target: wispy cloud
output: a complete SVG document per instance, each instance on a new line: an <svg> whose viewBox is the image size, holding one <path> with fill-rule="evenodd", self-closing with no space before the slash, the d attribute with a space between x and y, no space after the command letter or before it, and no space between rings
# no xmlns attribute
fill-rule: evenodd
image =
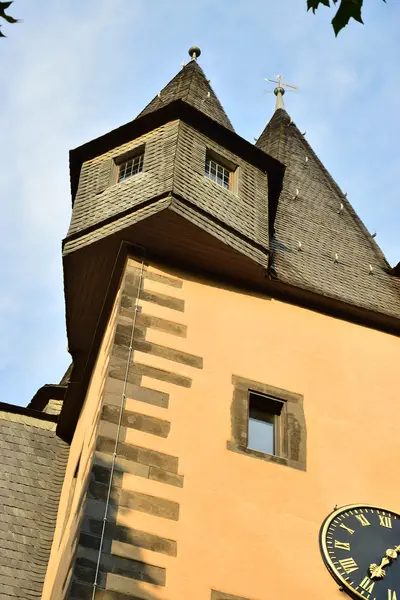
<svg viewBox="0 0 400 600"><path fill-rule="evenodd" d="M109 46L117 47L120 34L135 22L134 10L126 11L122 0L113 0L112 10L107 0L83 3L42 2L39 20L28 2L19 2L18 9L24 16L24 24L8 30L9 37L1 47L7 67L3 73L4 78L1 105L3 140L0 150L2 173L0 181L2 212L0 227L1 244L0 267L1 288L0 301L0 378L1 400L25 404L39 386L58 379L69 362L66 345L61 262L61 241L67 230L70 213L68 150L84 141L81 122L89 121L96 110L96 94L107 90L98 81L106 74L111 86L120 71Z"/></svg>
<svg viewBox="0 0 400 600"><path fill-rule="evenodd" d="M286 96L287 108L325 164L338 181L370 229L378 229L378 239L392 264L400 259L398 232L400 209L397 178L400 150L396 147L400 131L398 119L400 91L398 22L400 17L400 3L367 3L364 13L365 27L353 23L335 40L331 29L329 11L320 10L315 16L305 10L306 0L294 0L217 3L210 0L194 3L181 0L39 0L16 0L13 6L15 15L24 19L24 23L7 27L8 38L0 43L2 69L0 107L2 137L0 187L2 213L0 224L0 400L25 404L40 385L59 379L69 362L66 346L61 261L61 241L67 230L70 214L68 150L132 119L179 69L181 60L187 60L187 47L197 42L202 48L201 63L239 133L252 141L264 127L273 110L274 98L263 79L278 72L301 87L300 93Z"/></svg>

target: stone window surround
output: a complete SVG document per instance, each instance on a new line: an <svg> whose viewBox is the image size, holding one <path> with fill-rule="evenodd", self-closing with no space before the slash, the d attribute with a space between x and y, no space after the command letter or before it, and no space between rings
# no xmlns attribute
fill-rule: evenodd
<svg viewBox="0 0 400 600"><path fill-rule="evenodd" d="M232 382L234 387L231 414L232 431L231 438L227 443L227 448L231 451L305 471L306 467L306 426L303 405L303 396L280 388L246 379L232 374ZM248 439L249 391L263 394L284 402L280 419L280 455L270 455L247 447Z"/></svg>

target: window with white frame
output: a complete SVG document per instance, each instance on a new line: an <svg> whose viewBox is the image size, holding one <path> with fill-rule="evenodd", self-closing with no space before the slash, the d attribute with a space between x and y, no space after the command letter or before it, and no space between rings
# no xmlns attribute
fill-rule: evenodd
<svg viewBox="0 0 400 600"><path fill-rule="evenodd" d="M235 169L230 166L226 163L225 164L217 157L212 154L207 152L206 158L205 165L204 175L219 185L226 189L233 191L234 189L234 185Z"/></svg>
<svg viewBox="0 0 400 600"><path fill-rule="evenodd" d="M144 155L144 151L141 153L131 157L124 161L118 164L118 182L121 182L142 172L143 170Z"/></svg>

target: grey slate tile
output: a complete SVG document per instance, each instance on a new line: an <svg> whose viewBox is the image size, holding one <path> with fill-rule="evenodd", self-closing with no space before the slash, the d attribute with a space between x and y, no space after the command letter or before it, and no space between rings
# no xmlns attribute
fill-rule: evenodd
<svg viewBox="0 0 400 600"><path fill-rule="evenodd" d="M159 109L171 102L175 100L182 99L211 118L232 131L234 130L230 121L222 106L200 66L195 60L191 60L161 91L143 110L139 115L139 117Z"/></svg>
<svg viewBox="0 0 400 600"><path fill-rule="evenodd" d="M274 254L273 264L279 281L363 308L400 318L400 280L387 273L390 267L382 252L357 215L346 197L320 161L305 138L293 123L285 110L278 109L259 138L256 145L286 165L283 188L278 205L275 222L275 234L270 244ZM339 262L335 264L335 253L339 254ZM373 274L368 273L370 263L373 268ZM302 251L298 250L298 241L302 243Z"/></svg>
<svg viewBox="0 0 400 600"><path fill-rule="evenodd" d="M49 430L47 422L41 427L40 417L32 418L25 415L21 422L7 418L7 413L3 412L0 421L0 579L1 583L0 600L4 598L23 600L40 599L52 542L59 499L68 452L68 446L57 437L54 430Z"/></svg>

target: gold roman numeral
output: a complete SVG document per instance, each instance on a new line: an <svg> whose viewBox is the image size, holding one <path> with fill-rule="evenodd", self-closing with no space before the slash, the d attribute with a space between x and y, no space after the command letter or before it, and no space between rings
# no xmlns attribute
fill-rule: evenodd
<svg viewBox="0 0 400 600"><path fill-rule="evenodd" d="M348 558L339 561L340 564L346 573L348 574L356 570L359 568L353 558Z"/></svg>
<svg viewBox="0 0 400 600"><path fill-rule="evenodd" d="M346 550L350 551L350 543L346 542L341 542L337 540L335 540L334 545L334 547L339 549Z"/></svg>
<svg viewBox="0 0 400 600"><path fill-rule="evenodd" d="M340 523L339 527L340 527L348 531L350 535L354 534L354 530L353 530L347 526L343 523Z"/></svg>
<svg viewBox="0 0 400 600"><path fill-rule="evenodd" d="M387 516L379 515L379 525L387 528L392 528L391 517Z"/></svg>
<svg viewBox="0 0 400 600"><path fill-rule="evenodd" d="M397 600L396 592L394 591L390 591L392 590L388 589L388 600Z"/></svg>
<svg viewBox="0 0 400 600"><path fill-rule="evenodd" d="M369 526L370 524L370 523L365 516L366 515L360 514L355 515L355 516L359 521L362 525L363 526Z"/></svg>
<svg viewBox="0 0 400 600"><path fill-rule="evenodd" d="M372 591L376 582L372 581L366 576L361 582L358 587L363 588L366 592L370 594Z"/></svg>

